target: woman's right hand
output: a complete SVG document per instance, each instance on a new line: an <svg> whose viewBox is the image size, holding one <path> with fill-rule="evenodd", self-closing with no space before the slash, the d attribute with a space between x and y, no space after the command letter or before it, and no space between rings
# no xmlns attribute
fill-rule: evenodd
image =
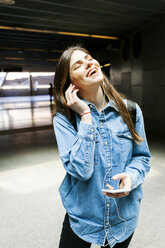
<svg viewBox="0 0 165 248"><path fill-rule="evenodd" d="M89 112L90 110L89 106L85 103L77 96L77 91L78 93L79 89L77 89L75 85L71 84L70 85L66 91L65 94L66 99L67 103L68 106L73 110L79 114L80 116L86 112Z"/></svg>
<svg viewBox="0 0 165 248"><path fill-rule="evenodd" d="M70 108L81 116L81 120L85 122L90 124L92 123L91 118L90 109L88 105L84 102L77 96L77 91L78 93L79 89L77 89L75 85L71 84L70 85L66 91L65 94L66 99L68 107ZM87 113L89 114L84 114Z"/></svg>

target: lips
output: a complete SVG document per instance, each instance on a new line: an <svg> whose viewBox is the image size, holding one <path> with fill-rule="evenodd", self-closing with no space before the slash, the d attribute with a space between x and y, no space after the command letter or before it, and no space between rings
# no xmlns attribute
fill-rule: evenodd
<svg viewBox="0 0 165 248"><path fill-rule="evenodd" d="M86 77L89 77L94 74L98 71L98 68L96 67L94 67L90 69L87 74Z"/></svg>

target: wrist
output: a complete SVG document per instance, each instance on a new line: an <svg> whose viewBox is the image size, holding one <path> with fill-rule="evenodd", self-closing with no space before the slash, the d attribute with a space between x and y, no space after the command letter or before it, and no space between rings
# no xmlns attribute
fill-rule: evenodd
<svg viewBox="0 0 165 248"><path fill-rule="evenodd" d="M89 112L86 112L80 115L81 119L81 121L86 122L84 123L92 124L91 112L87 111Z"/></svg>
<svg viewBox="0 0 165 248"><path fill-rule="evenodd" d="M86 111L88 112L84 112L83 114L80 114L80 118L81 117L85 115L91 115L91 112L90 111Z"/></svg>

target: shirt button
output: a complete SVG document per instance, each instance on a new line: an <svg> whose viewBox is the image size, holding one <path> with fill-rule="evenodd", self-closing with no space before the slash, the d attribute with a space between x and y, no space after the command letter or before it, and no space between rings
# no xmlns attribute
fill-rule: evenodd
<svg viewBox="0 0 165 248"><path fill-rule="evenodd" d="M93 135L91 133L90 138L91 136L91 140L93 140Z"/></svg>
<svg viewBox="0 0 165 248"><path fill-rule="evenodd" d="M109 222L106 222L107 227L109 224Z"/></svg>
<svg viewBox="0 0 165 248"><path fill-rule="evenodd" d="M92 132L95 130L92 128L91 131Z"/></svg>
<svg viewBox="0 0 165 248"><path fill-rule="evenodd" d="M107 204L107 207L109 207L109 204Z"/></svg>
<svg viewBox="0 0 165 248"><path fill-rule="evenodd" d="M107 145L107 142L103 143L106 145Z"/></svg>
<svg viewBox="0 0 165 248"><path fill-rule="evenodd" d="M100 120L100 125L102 125L103 124Z"/></svg>
<svg viewBox="0 0 165 248"><path fill-rule="evenodd" d="M109 164L108 162L108 166L111 166L110 162Z"/></svg>
<svg viewBox="0 0 165 248"><path fill-rule="evenodd" d="M89 105L90 108L92 108L92 105Z"/></svg>

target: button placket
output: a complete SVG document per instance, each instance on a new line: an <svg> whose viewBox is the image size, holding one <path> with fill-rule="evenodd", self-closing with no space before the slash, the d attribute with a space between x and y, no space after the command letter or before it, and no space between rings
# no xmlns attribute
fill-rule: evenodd
<svg viewBox="0 0 165 248"><path fill-rule="evenodd" d="M106 202L105 211L106 209L105 218L105 227L106 229L109 228L110 222L110 198L109 200L107 196L106 198Z"/></svg>
<svg viewBox="0 0 165 248"><path fill-rule="evenodd" d="M90 130L90 138L92 142L94 140L95 132L93 131L95 131L93 127L91 127Z"/></svg>
<svg viewBox="0 0 165 248"><path fill-rule="evenodd" d="M103 142L104 149L105 153L106 167L106 175L104 183L104 187L106 187L107 184L110 184L111 178L111 168L112 150L112 144L111 135L108 135L108 138L107 135L108 131L106 126L104 129L104 125L102 121L100 121L100 132ZM104 221L105 225L105 229L108 230L110 227L110 204L111 200L109 196L108 198L106 195L105 204L105 217ZM107 129L107 133L106 131Z"/></svg>

